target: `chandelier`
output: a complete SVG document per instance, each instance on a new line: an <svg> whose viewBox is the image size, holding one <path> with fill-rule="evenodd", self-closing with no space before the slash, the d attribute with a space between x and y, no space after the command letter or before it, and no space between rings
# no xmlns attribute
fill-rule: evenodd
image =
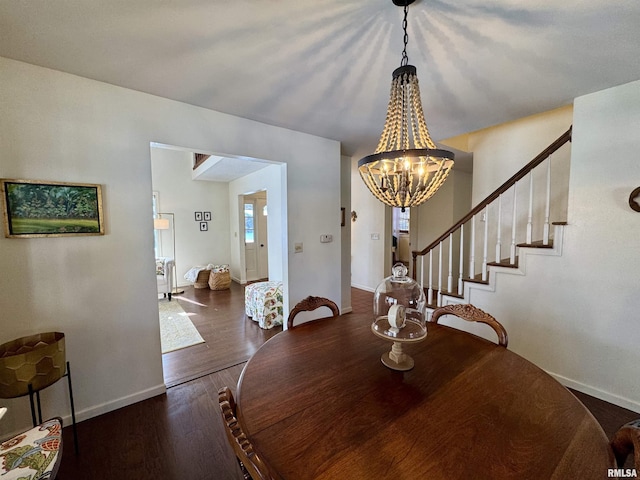
<svg viewBox="0 0 640 480"><path fill-rule="evenodd" d="M408 6L415 0L392 0L395 5L404 7L403 29L404 33L404 48L400 67L393 71L390 97L385 124L377 147L374 153L363 158L358 163L358 169L363 180L374 196L387 205L401 208L403 213L407 207L415 207L432 197L446 179L453 165L454 154L449 151L437 148L431 138L424 119L415 65L409 65L406 49L408 41L407 26Z"/></svg>

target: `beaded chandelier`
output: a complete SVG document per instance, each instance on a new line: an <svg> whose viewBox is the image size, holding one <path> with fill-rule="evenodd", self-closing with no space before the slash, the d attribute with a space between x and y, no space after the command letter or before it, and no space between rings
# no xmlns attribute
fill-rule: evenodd
<svg viewBox="0 0 640 480"><path fill-rule="evenodd" d="M401 208L403 213L407 207L415 207L432 197L446 179L453 165L454 154L449 151L437 148L431 138L424 119L415 65L409 65L406 47L408 42L407 25L408 6L415 0L392 0L395 5L404 7L403 29L404 33L404 48L400 67L393 71L391 91L384 128L377 147L374 153L363 158L358 163L358 169L363 180L374 196L387 205Z"/></svg>

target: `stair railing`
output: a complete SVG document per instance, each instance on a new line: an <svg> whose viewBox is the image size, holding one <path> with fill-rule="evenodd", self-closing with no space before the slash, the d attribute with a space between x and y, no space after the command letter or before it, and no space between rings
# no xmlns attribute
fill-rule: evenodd
<svg viewBox="0 0 640 480"><path fill-rule="evenodd" d="M568 130L493 192L489 195L446 231L420 251L412 251L412 275L417 281L417 256L421 257L421 275L420 284L427 289L427 305L442 306L442 295L463 296L463 280L487 281L488 266L492 264L515 266L517 241L516 231L517 217L517 201L516 188L519 181L529 175L529 193L526 226L526 241L521 245L532 245L534 199L533 178L532 171L547 159L546 180L546 196L544 208L544 220L541 246L549 248L550 244L549 234L551 193L551 155L571 140L572 127ZM506 262L501 259L502 245L502 195L513 188L509 258ZM497 200L498 215L495 250L495 262L489 262L488 220L488 207ZM475 271L476 259L476 233L482 244L482 254L481 271L477 276ZM484 223L483 232L476 232L476 216L482 213ZM468 275L464 278L464 251L468 249ZM424 258L428 257L428 284L424 283ZM445 290L444 251L448 245L448 254ZM465 248L465 225L470 222L470 232L467 246ZM454 258L457 263L457 289L453 290L454 276ZM434 250L439 247L437 258L437 269L434 263ZM454 247L454 233L459 243L459 248ZM437 270L437 289L435 289L434 270ZM433 292L437 292L437 298L434 304ZM458 252L458 256L454 257L454 248Z"/></svg>

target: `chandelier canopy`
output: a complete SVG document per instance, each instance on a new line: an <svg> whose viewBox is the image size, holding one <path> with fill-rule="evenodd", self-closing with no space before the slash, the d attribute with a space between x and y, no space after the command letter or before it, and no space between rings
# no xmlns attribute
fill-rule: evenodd
<svg viewBox="0 0 640 480"><path fill-rule="evenodd" d="M387 205L400 208L415 207L432 197L446 179L453 165L454 154L449 151L437 148L431 138L424 117L415 65L409 65L406 47L408 42L407 25L408 6L415 0L392 0L395 5L404 6L404 48L400 67L393 71L390 97L385 124L377 147L374 153L363 158L358 163L358 169L365 183L374 196Z"/></svg>

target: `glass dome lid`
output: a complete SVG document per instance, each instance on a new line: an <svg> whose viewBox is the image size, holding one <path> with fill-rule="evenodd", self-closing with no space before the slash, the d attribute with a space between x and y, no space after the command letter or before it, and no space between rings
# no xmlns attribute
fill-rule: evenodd
<svg viewBox="0 0 640 480"><path fill-rule="evenodd" d="M374 319L372 327L374 333L392 340L409 341L418 341L424 338L427 333L424 312L426 304L426 298L423 290L417 282L407 276L407 267L401 263L396 263L392 269L393 274L382 281L375 290L373 303Z"/></svg>
<svg viewBox="0 0 640 480"><path fill-rule="evenodd" d="M373 305L374 318L371 328L375 335L384 339L394 342L391 352L385 353L381 360L386 366L395 370L410 370L413 366L413 360L407 355L402 352L402 343L417 342L425 339L427 335L425 316L426 298L422 287L415 281L407 276L408 270L404 264L398 263L392 267L392 275L384 279L377 287L374 294Z"/></svg>

